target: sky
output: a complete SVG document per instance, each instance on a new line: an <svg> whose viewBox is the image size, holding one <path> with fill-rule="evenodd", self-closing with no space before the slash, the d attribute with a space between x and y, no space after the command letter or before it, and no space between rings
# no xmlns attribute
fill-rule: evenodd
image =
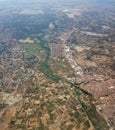
<svg viewBox="0 0 115 130"><path fill-rule="evenodd" d="M17 2L21 1L19 2L28 1L26 2L33 1L48 1L48 0L0 0L0 2L4 2L8 1L6 2L16 1L14 2L19 1ZM96 2L94 1L101 2L115 2L115 0L90 0L91 1L94 2L92 1ZM74 1L78 1L85 2L89 1L89 0L72 0ZM73 1L71 0L61 0L63 1ZM54 1L61 1L59 0L53 0ZM49 0L50 1L48 2L52 1L52 0Z"/></svg>
<svg viewBox="0 0 115 130"><path fill-rule="evenodd" d="M3 4L1 3L6 4L11 4L16 3L14 4L18 3L22 4L20 3L29 3L27 4L31 3L40 2L46 3L45 2L50 3L54 2L52 3L56 2L61 3L59 4L64 3L70 2L68 3L72 2L70 3L74 2L77 3L78 2L83 4L88 3L93 3L97 2L100 3L111 2L115 3L115 0L0 0L0 4Z"/></svg>
<svg viewBox="0 0 115 130"><path fill-rule="evenodd" d="M98 2L100 1L100 2L110 2L111 1L111 2L115 2L115 0L90 0L90 1L98 1ZM24 1L24 0L0 0L0 1ZM88 1L88 0L74 0L74 1ZM32 1L32 0L26 0L26 1ZM40 0L34 0L34 1L40 1ZM56 0L53 0L56 1ZM64 0L67 1L67 0ZM71 0L68 1L71 1ZM51 1L49 0L49 1ZM59 1L57 0L57 1ZM42 1L43 1L43 0ZM44 0L45 1L45 0ZM62 1L63 1L63 0Z"/></svg>

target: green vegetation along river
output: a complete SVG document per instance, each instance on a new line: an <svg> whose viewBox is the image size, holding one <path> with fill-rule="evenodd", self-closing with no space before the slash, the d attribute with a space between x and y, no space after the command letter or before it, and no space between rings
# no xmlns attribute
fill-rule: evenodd
<svg viewBox="0 0 115 130"><path fill-rule="evenodd" d="M58 76L54 75L48 63L51 53L51 51L48 45L47 41L43 40L43 38L41 37L39 38L40 42L41 43L39 43L41 48L45 51L46 56L44 60L40 63L39 70L43 73L48 77L56 82L58 82L60 79Z"/></svg>

